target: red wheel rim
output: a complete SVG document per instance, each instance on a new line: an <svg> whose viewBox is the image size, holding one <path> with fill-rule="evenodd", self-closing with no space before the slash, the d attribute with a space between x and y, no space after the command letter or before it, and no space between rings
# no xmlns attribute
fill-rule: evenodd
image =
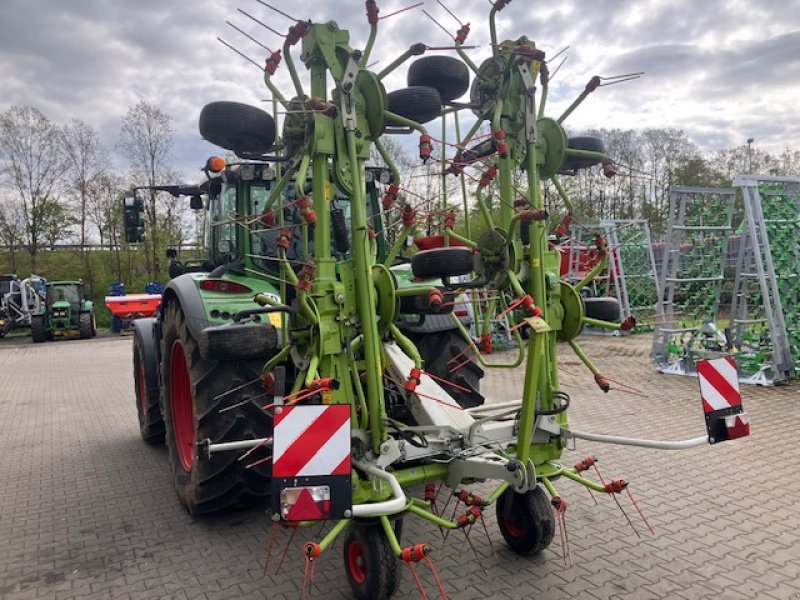
<svg viewBox="0 0 800 600"><path fill-rule="evenodd" d="M354 582L358 584L363 584L366 580L367 574L364 563L364 550L361 543L353 541L349 545L347 551L347 561L348 569Z"/></svg>
<svg viewBox="0 0 800 600"><path fill-rule="evenodd" d="M148 406L145 371L144 366L144 362L140 358L139 362L138 377L139 399L140 408L143 418L148 414Z"/></svg>
<svg viewBox="0 0 800 600"><path fill-rule="evenodd" d="M172 347L170 359L170 404L173 430L177 454L184 471L190 472L194 463L195 451L195 434L192 393L190 381L185 359L183 345L180 340L176 340Z"/></svg>
<svg viewBox="0 0 800 600"><path fill-rule="evenodd" d="M513 537L517 538L522 536L522 529L515 524L510 517L504 519L504 525L507 532Z"/></svg>

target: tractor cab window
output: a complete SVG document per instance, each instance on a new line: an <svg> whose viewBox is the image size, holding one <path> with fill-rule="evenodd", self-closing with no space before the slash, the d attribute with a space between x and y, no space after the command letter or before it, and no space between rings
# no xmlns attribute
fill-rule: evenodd
<svg viewBox="0 0 800 600"><path fill-rule="evenodd" d="M78 287L73 285L67 286L50 286L48 289L48 303L51 304L60 301L66 301L72 304L78 304L81 300Z"/></svg>
<svg viewBox="0 0 800 600"><path fill-rule="evenodd" d="M236 219L237 215L236 204L236 187L232 185L225 185L218 197L210 198L209 215L210 221L207 228L211 235L208 246L212 249L216 264L231 262L239 258L238 252Z"/></svg>

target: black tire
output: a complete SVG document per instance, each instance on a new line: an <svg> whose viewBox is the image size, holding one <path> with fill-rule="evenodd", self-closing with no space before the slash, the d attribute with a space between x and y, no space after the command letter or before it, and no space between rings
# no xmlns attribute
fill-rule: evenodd
<svg viewBox="0 0 800 600"><path fill-rule="evenodd" d="M465 275L471 273L474 268L474 259L470 248L452 246L454 247L440 248L421 251L412 256L411 265L414 276L418 278L447 277Z"/></svg>
<svg viewBox="0 0 800 600"><path fill-rule="evenodd" d="M595 297L593 298L583 298L584 306L584 313L586 317L606 321L615 322L619 322L621 318L621 309L619 301L615 298L607 297Z"/></svg>
<svg viewBox="0 0 800 600"><path fill-rule="evenodd" d="M457 330L451 330L427 334L421 333L408 334L415 343L425 363L425 371L438 377L470 391L465 391L441 382L441 386L462 408L470 408L482 405L486 399L479 393L480 381L484 375L483 369L474 361L467 362L453 372L451 370L469 359L473 353L467 349L468 345Z"/></svg>
<svg viewBox="0 0 800 600"><path fill-rule="evenodd" d="M264 403L260 377L263 361L235 361L215 362L202 359L196 342L190 333L180 306L172 300L164 308L160 395L169 458L175 486L180 500L189 512L194 515L216 512L266 500L270 491L271 466L269 462L247 469L246 465L269 455L268 448L258 449L247 461L238 461L239 452L222 452L213 454L211 458L198 455L196 444L206 439L213 443L268 437L272 432L272 420L260 409L259 402ZM241 404L223 413L219 409ZM224 393L237 388L234 394ZM243 403L247 396L251 398L250 402Z"/></svg>
<svg viewBox="0 0 800 600"><path fill-rule="evenodd" d="M79 333L80 339L88 339L92 337L92 317L91 313L87 312L79 313Z"/></svg>
<svg viewBox="0 0 800 600"><path fill-rule="evenodd" d="M520 555L529 556L538 554L550 545L553 539L555 531L555 516L546 492L538 485L536 488L522 494L514 492L510 487L499 498L496 507L498 524L502 535L510 549Z"/></svg>
<svg viewBox="0 0 800 600"><path fill-rule="evenodd" d="M460 60L450 56L428 56L419 59L410 66L407 77L407 84L412 87L419 86L427 86L438 90L442 103L448 103L464 95L469 88L470 82L469 70L466 64Z"/></svg>
<svg viewBox="0 0 800 600"><path fill-rule="evenodd" d="M599 138L590 136L569 137L567 146L571 149L605 153L605 149L603 141ZM601 163L601 160L597 159L578 157L566 156L562 165L561 170L574 171L594 166Z"/></svg>
<svg viewBox="0 0 800 600"><path fill-rule="evenodd" d="M35 343L41 343L46 341L47 337L45 323L45 318L43 315L31 316L31 323L30 327L31 329L32 341Z"/></svg>
<svg viewBox="0 0 800 600"><path fill-rule="evenodd" d="M380 525L360 525L353 522L348 528L343 541L343 555L345 571L356 600L388 600L399 584L400 574L398 567L399 560L393 554L387 538Z"/></svg>
<svg viewBox="0 0 800 600"><path fill-rule="evenodd" d="M134 326L133 361L133 369L138 420L142 439L147 443L155 445L164 443L165 435L165 426L159 402L158 375L155 363L155 352L154 341L151 336L146 341L138 328ZM144 344L152 345L149 349Z"/></svg>
<svg viewBox="0 0 800 600"><path fill-rule="evenodd" d="M208 104L202 109L199 120L199 129L202 137L213 144L232 151L240 155L261 155L269 152L274 144L276 132L276 126L273 117L261 109L237 102L219 101Z"/></svg>
<svg viewBox="0 0 800 600"><path fill-rule="evenodd" d="M438 91L432 87L422 86L416 86L393 91L387 94L387 106L389 111L422 124L430 121L440 116L442 102Z"/></svg>

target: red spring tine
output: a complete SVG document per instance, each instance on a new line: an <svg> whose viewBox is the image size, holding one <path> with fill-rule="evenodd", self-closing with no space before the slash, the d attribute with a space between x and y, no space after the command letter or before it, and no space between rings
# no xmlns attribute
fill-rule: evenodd
<svg viewBox="0 0 800 600"><path fill-rule="evenodd" d="M633 497L629 486L626 486L626 491L633 505L636 509L642 519L652 534L655 535L655 531L645 516L643 512L640 508L638 504Z"/></svg>
<svg viewBox="0 0 800 600"><path fill-rule="evenodd" d="M271 555L274 544L275 538L275 533L277 525L274 521L270 529L270 534L268 542L265 553L265 559L263 572L262 577L266 576Z"/></svg>
<svg viewBox="0 0 800 600"><path fill-rule="evenodd" d="M293 542L297 529L295 524L290 525L292 532L289 541L288 541L276 570L276 575L279 574L286 557L288 553L289 548Z"/></svg>

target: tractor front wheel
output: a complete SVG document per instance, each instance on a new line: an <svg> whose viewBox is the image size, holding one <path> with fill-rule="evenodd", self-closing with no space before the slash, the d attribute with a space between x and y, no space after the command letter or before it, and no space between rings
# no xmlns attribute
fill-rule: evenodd
<svg viewBox="0 0 800 600"><path fill-rule="evenodd" d="M45 318L42 314L31 318L31 326L30 324L32 339L34 343L40 343L46 341L47 337L46 335Z"/></svg>
<svg viewBox="0 0 800 600"><path fill-rule="evenodd" d="M496 507L498 524L502 535L510 549L516 553L525 556L538 554L548 547L553 540L555 529L555 517L550 503L546 493L541 487L537 487L522 494L515 492L509 488L499 498Z"/></svg>
<svg viewBox="0 0 800 600"><path fill-rule="evenodd" d="M79 327L80 339L88 339L92 337L92 315L87 312L79 314Z"/></svg>
<svg viewBox="0 0 800 600"><path fill-rule="evenodd" d="M140 433L144 441L149 444L160 444L164 442L165 436L165 427L159 403L159 395L157 383L157 367L155 357L155 348L150 348L150 361L148 361L148 350L145 346L145 340L137 327L134 331L133 358L133 366L138 420L140 428Z"/></svg>
<svg viewBox="0 0 800 600"><path fill-rule="evenodd" d="M263 501L269 496L271 465L268 461L248 469L248 464L264 458L270 453L268 448L259 449L246 461L239 461L240 452L227 451L213 454L210 458L198 453L198 445L206 440L216 443L268 437L272 432L272 421L258 406L264 397L260 376L261 361L209 361L201 357L197 342L190 332L181 307L175 301L167 303L164 310L161 373L161 405L169 457L175 486L180 500L191 514L204 514Z"/></svg>
<svg viewBox="0 0 800 600"><path fill-rule="evenodd" d="M394 555L388 540L380 525L360 525L352 522L346 533L343 546L343 555L346 574L356 600L387 600L394 592L399 584L398 559Z"/></svg>

